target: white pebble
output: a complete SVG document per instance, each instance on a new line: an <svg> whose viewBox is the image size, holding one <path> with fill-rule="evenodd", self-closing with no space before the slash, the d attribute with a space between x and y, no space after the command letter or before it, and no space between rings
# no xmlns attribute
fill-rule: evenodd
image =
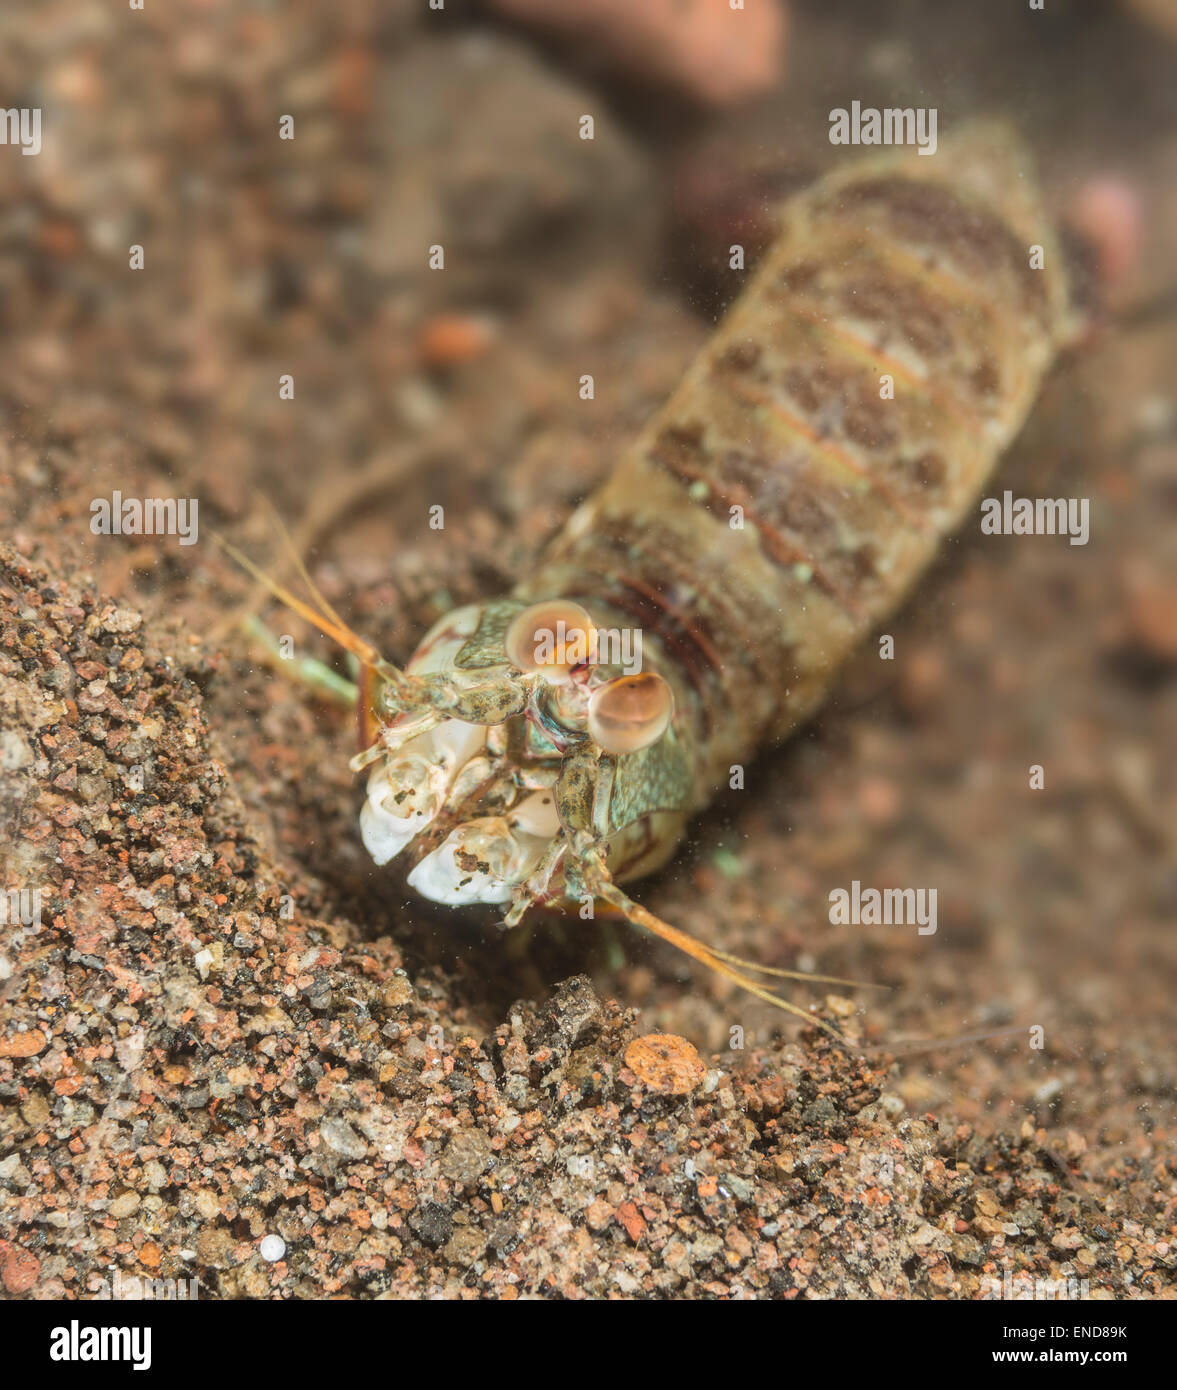
<svg viewBox="0 0 1177 1390"><path fill-rule="evenodd" d="M286 1251L286 1244L280 1236L271 1234L264 1237L260 1244L260 1253L263 1259L269 1262L276 1262L282 1259Z"/></svg>

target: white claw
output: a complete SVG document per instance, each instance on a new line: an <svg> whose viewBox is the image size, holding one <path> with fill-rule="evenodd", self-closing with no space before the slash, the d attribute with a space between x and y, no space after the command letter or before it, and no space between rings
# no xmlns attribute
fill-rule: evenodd
<svg viewBox="0 0 1177 1390"><path fill-rule="evenodd" d="M533 792L510 810L509 819L512 826L517 832L547 840L554 838L561 830L554 789Z"/></svg>
<svg viewBox="0 0 1177 1390"><path fill-rule="evenodd" d="M452 833L443 844L418 863L408 876L408 884L428 900L451 906L467 906L479 904L504 904L512 895L511 887L500 879L477 870L471 872L459 866L455 857L460 848Z"/></svg>
<svg viewBox="0 0 1177 1390"><path fill-rule="evenodd" d="M481 751L486 743L487 727L452 719L446 721L432 732L432 742L439 755L450 764L454 773Z"/></svg>
<svg viewBox="0 0 1177 1390"><path fill-rule="evenodd" d="M546 841L511 829L502 817L486 817L458 826L440 846L419 862L408 876L408 884L427 899L451 906L506 903L511 899L513 886L524 879L539 862Z"/></svg>
<svg viewBox="0 0 1177 1390"><path fill-rule="evenodd" d="M368 795L360 814L361 834L366 847L378 865L386 864L434 819L444 801L445 785L440 769L420 756L408 756L380 765L369 780ZM389 777L390 770L395 780L395 788Z"/></svg>
<svg viewBox="0 0 1177 1390"><path fill-rule="evenodd" d="M409 741L399 753L377 764L370 775L366 800L360 814L361 834L366 847L378 866L388 863L436 818L461 767L485 744L485 728L454 720Z"/></svg>

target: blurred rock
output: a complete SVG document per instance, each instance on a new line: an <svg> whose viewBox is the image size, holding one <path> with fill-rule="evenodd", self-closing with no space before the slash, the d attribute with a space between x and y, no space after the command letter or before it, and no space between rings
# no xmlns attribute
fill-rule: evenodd
<svg viewBox="0 0 1177 1390"><path fill-rule="evenodd" d="M600 0L490 0L493 9L575 45L577 54L621 69L636 79L660 82L677 89L698 102L715 107L729 106L770 89L781 81L786 43L786 13L781 0L744 0L739 10L726 0Z"/></svg>
<svg viewBox="0 0 1177 1390"><path fill-rule="evenodd" d="M381 123L388 143L388 175L379 186L367 237L366 260L382 274L423 278L431 245L444 246L446 268L432 276L451 298L456 287L513 268L515 294L527 293L540 271L580 265L597 228L605 224L634 251L633 237L643 225L653 228L649 172L641 156L608 115L599 98L559 77L519 41L485 32L471 32L456 42L425 42L383 71ZM581 116L593 115L593 139L580 138ZM517 279L521 257L529 276L525 283Z"/></svg>
<svg viewBox="0 0 1177 1390"><path fill-rule="evenodd" d="M1171 39L1177 41L1177 0L1124 0L1127 7L1138 16Z"/></svg>

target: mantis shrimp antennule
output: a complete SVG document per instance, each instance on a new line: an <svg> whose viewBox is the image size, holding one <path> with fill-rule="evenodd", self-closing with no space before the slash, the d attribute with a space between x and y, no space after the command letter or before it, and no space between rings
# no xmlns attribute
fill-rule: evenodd
<svg viewBox="0 0 1177 1390"><path fill-rule="evenodd" d="M404 671L381 656L379 652L338 617L323 598L319 600L329 612L324 614L267 574L227 539L214 532L214 539L242 568L264 586L273 596L351 654L361 664L361 699L369 701L368 673L385 683L380 699L385 714L416 715L432 710L444 712L451 718L488 726L498 724L525 710L532 689L526 680L506 673L491 676L487 681L456 679L470 673L446 671L415 674Z"/></svg>
<svg viewBox="0 0 1177 1390"><path fill-rule="evenodd" d="M265 497L264 503L277 530L287 554L322 613L326 614L340 630L348 630L348 626L315 583L285 523L269 499Z"/></svg>
<svg viewBox="0 0 1177 1390"><path fill-rule="evenodd" d="M360 750L378 750L379 724L374 705L376 692L373 666L359 660L357 696L355 705L357 740ZM348 625L315 583L287 526L268 498L263 501L287 553L320 611L330 619L338 630L351 632Z"/></svg>
<svg viewBox="0 0 1177 1390"><path fill-rule="evenodd" d="M252 577L267 588L276 599L334 641L363 664L370 666L391 681L398 682L406 679L403 672L383 659L374 648L338 618L331 609L326 616L275 580L258 566L241 550L217 532L212 532L214 540L234 561Z"/></svg>

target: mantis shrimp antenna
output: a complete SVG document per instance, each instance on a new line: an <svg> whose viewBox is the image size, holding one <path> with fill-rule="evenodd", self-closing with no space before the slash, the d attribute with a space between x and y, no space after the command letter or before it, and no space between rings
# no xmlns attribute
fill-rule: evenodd
<svg viewBox="0 0 1177 1390"><path fill-rule="evenodd" d="M845 1042L844 1035L833 1025L767 989L749 976L745 971L788 978L854 985L868 983L834 977L813 975L761 966L707 946L659 917L634 900L614 882L605 864L602 849L596 845L589 845L581 851L577 866L589 892L607 902L632 924L643 928L705 966L716 974L731 981L750 994L819 1028L839 1042Z"/></svg>
<svg viewBox="0 0 1177 1390"><path fill-rule="evenodd" d="M630 923L642 927L761 1000L790 1013L821 1029L840 1042L844 1038L837 1029L801 1007L766 989L702 943L666 922L635 901L613 883L609 882L597 885L597 894L620 911Z"/></svg>

